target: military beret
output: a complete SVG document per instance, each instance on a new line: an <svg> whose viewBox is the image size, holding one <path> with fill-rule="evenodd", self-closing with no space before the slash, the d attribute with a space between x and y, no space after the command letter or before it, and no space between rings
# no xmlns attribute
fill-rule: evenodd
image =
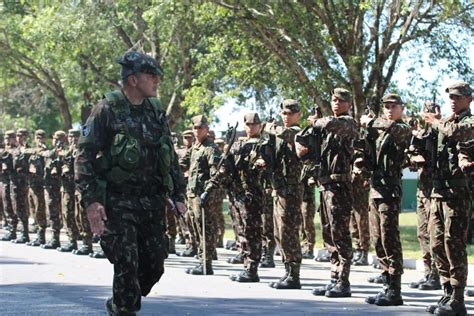
<svg viewBox="0 0 474 316"><path fill-rule="evenodd" d="M280 108L283 110L287 109L294 113L299 112L300 112L300 107L297 100L291 99L286 99L280 104Z"/></svg>
<svg viewBox="0 0 474 316"><path fill-rule="evenodd" d="M206 126L208 125L208 121L206 117L203 115L199 115L195 116L191 119L193 124L193 126Z"/></svg>
<svg viewBox="0 0 474 316"><path fill-rule="evenodd" d="M66 133L64 131L60 130L59 130L55 132L53 136L55 138L61 138L66 137Z"/></svg>
<svg viewBox="0 0 474 316"><path fill-rule="evenodd" d="M350 101L352 100L352 96L349 90L342 88L336 88L331 91L331 94L335 96L339 99L343 101Z"/></svg>
<svg viewBox="0 0 474 316"><path fill-rule="evenodd" d="M46 133L44 130L40 129L39 129L35 131L35 136L39 136L43 137L47 134Z"/></svg>
<svg viewBox="0 0 474 316"><path fill-rule="evenodd" d="M182 136L185 137L191 136L192 138L193 134L192 130L185 130L184 132L183 130Z"/></svg>
<svg viewBox="0 0 474 316"><path fill-rule="evenodd" d="M260 118L258 114L259 113L253 112L249 112L244 115L244 121L245 123L249 123L260 124L261 122Z"/></svg>
<svg viewBox="0 0 474 316"><path fill-rule="evenodd" d="M68 136L77 137L81 136L80 135L80 131L76 129L69 129L68 132Z"/></svg>
<svg viewBox="0 0 474 316"><path fill-rule="evenodd" d="M14 130L8 130L5 132L5 136L10 137L14 137L16 134Z"/></svg>
<svg viewBox="0 0 474 316"><path fill-rule="evenodd" d="M120 74L122 80L127 78L129 76L140 72L150 74L161 76L163 75L162 69L156 60L152 57L140 52L135 51L131 51L126 53L121 57L116 60L121 65L121 69Z"/></svg>
<svg viewBox="0 0 474 316"><path fill-rule="evenodd" d="M461 81L452 84L445 89L445 93L446 92L453 95L462 96L471 96L473 91L469 84L466 82Z"/></svg>
<svg viewBox="0 0 474 316"><path fill-rule="evenodd" d="M21 128L17 130L16 134L19 136L27 136L28 134L28 130L25 128Z"/></svg>
<svg viewBox="0 0 474 316"><path fill-rule="evenodd" d="M390 93L385 95L384 95L381 100L382 103L391 103L404 104L404 103L399 95L394 93Z"/></svg>

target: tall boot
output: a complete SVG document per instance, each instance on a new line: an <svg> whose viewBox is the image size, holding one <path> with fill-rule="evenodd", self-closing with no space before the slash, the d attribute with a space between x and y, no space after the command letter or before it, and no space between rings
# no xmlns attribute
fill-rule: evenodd
<svg viewBox="0 0 474 316"><path fill-rule="evenodd" d="M46 249L56 249L61 246L60 241L60 232L58 231L53 231L53 234L52 239L45 244L41 245L41 248Z"/></svg>
<svg viewBox="0 0 474 316"><path fill-rule="evenodd" d="M288 277L284 280L276 283L274 287L272 288L279 289L301 289L300 278L300 266L301 264L297 262L290 262L289 264L289 268Z"/></svg>
<svg viewBox="0 0 474 316"><path fill-rule="evenodd" d="M20 236L19 238L10 241L13 243L22 244L26 243L30 241L29 236L29 228L28 221L22 223L23 225L23 231Z"/></svg>
<svg viewBox="0 0 474 316"><path fill-rule="evenodd" d="M17 229L16 225L12 225L10 231L8 232L0 238L1 241L8 241L15 240L17 238L17 234L16 233Z"/></svg>
<svg viewBox="0 0 474 316"><path fill-rule="evenodd" d="M443 295L438 301L436 305L429 305L426 309L427 312L433 314L438 307L443 305L447 303L450 299L453 291L453 289L450 283L451 282L447 282L443 284L444 293Z"/></svg>
<svg viewBox="0 0 474 316"><path fill-rule="evenodd" d="M235 281L237 282L244 283L259 282L260 280L258 274L258 262L251 262L246 269L236 276Z"/></svg>
<svg viewBox="0 0 474 316"><path fill-rule="evenodd" d="M440 316L462 316L467 315L467 312L464 301L464 287L453 287L451 297L449 301L443 305L439 306L435 311L434 314Z"/></svg>
<svg viewBox="0 0 474 316"><path fill-rule="evenodd" d="M279 283L282 282L288 277L289 273L289 263L284 262L286 263L284 263L285 272L284 276L280 278L280 280L276 282L271 282L270 281L269 286L273 288Z"/></svg>
<svg viewBox="0 0 474 316"><path fill-rule="evenodd" d="M273 247L268 247L268 249L266 249L266 251L265 255L262 255L262 260L260 263L260 267L265 268L275 268L274 258L274 254L275 248Z"/></svg>
<svg viewBox="0 0 474 316"><path fill-rule="evenodd" d="M380 296L375 300L374 304L380 306L396 306L403 305L403 300L401 296L401 275L389 275L389 285L387 290L385 294Z"/></svg>
<svg viewBox="0 0 474 316"><path fill-rule="evenodd" d="M41 226L38 230L37 234L37 238L27 244L28 246L32 246L37 247L46 243L45 238L45 228L41 228Z"/></svg>
<svg viewBox="0 0 474 316"><path fill-rule="evenodd" d="M370 296L365 299L365 302L369 304L374 304L377 299L382 296L385 295L388 289L389 283L389 279L390 275L389 275L388 271L384 271L381 275L382 283L383 283L383 287L382 291L378 293L374 296Z"/></svg>

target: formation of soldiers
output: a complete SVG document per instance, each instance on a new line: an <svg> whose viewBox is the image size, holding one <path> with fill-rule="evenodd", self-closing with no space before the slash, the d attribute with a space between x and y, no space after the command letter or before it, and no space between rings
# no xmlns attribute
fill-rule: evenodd
<svg viewBox="0 0 474 316"><path fill-rule="evenodd" d="M89 255L95 258L106 258L102 252L93 252L93 237L84 208L79 204L80 196L74 181L74 163L80 131L75 129L70 129L67 134L63 131L56 131L52 138L52 148L48 148L46 131L40 129L35 131L33 145L28 144L28 132L26 128L21 128L16 131L10 130L1 133L0 164L1 162L0 179L1 199L0 217L7 232L0 240L46 249L55 249L61 252L71 252L77 255ZM62 246L60 240L60 231L64 226L67 230L68 242ZM34 219L33 228L37 235L34 240L30 240L30 218ZM46 230L49 224L52 234L48 242L46 236ZM78 240L82 240L82 246L78 247Z"/></svg>

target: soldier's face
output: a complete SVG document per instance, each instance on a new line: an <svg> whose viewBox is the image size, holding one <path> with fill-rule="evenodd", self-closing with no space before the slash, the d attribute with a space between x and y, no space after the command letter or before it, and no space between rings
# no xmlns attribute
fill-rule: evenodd
<svg viewBox="0 0 474 316"><path fill-rule="evenodd" d="M194 125L193 128L193 133L196 139L199 143L201 143L208 137L209 127L204 125Z"/></svg>
<svg viewBox="0 0 474 316"><path fill-rule="evenodd" d="M247 137L251 137L250 138L259 136L261 128L261 124L257 123L247 123L249 122L245 123L245 130Z"/></svg>
<svg viewBox="0 0 474 316"><path fill-rule="evenodd" d="M382 104L384 105L384 113L387 119L395 121L401 119L403 111L403 105L396 103L390 102Z"/></svg>
<svg viewBox="0 0 474 316"><path fill-rule="evenodd" d="M17 138L15 136L11 136L11 137L6 138L6 143L9 145L16 145L17 143Z"/></svg>
<svg viewBox="0 0 474 316"><path fill-rule="evenodd" d="M190 136L184 136L183 139L183 143L186 148L188 148L192 146L193 141L193 137L189 135Z"/></svg>
<svg viewBox="0 0 474 316"><path fill-rule="evenodd" d="M452 94L449 95L451 110L452 108L453 113L459 114L461 112L469 108L472 101L472 96L460 96Z"/></svg>
<svg viewBox="0 0 474 316"><path fill-rule="evenodd" d="M159 76L152 74L142 73L138 73L129 77L133 82L138 93L144 98L149 97L157 97L157 91L160 80Z"/></svg>
<svg viewBox="0 0 474 316"><path fill-rule="evenodd" d="M26 141L26 136L22 135L17 135L17 138L16 136L17 143L22 144L24 144Z"/></svg>
<svg viewBox="0 0 474 316"><path fill-rule="evenodd" d="M35 139L36 144L44 144L45 142L44 138L41 136L36 136Z"/></svg>
<svg viewBox="0 0 474 316"><path fill-rule="evenodd" d="M281 113L282 120L285 127L290 127L298 124L300 118L301 112L293 112L290 110L283 110Z"/></svg>
<svg viewBox="0 0 474 316"><path fill-rule="evenodd" d="M332 97L331 104L332 110L335 116L338 116L343 114L348 113L349 109L350 109L351 105L350 101L345 101L338 98L337 96L333 95Z"/></svg>

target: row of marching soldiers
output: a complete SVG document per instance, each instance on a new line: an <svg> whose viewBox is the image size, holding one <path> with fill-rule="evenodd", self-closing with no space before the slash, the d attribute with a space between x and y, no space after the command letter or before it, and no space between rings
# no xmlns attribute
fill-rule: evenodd
<svg viewBox="0 0 474 316"><path fill-rule="evenodd" d="M76 145L80 134L79 130L70 129L67 134L63 131L55 131L52 140L52 148L48 148L46 144L47 139L46 132L40 129L34 132L34 146L28 144L28 129L21 128L16 131L10 130L1 135L0 152L0 178L1 200L0 216L7 232L0 240L47 249L56 249L61 252L72 252L78 255L87 255L98 258L106 258L101 252L93 253L93 235L90 229L86 213L79 203L80 197L74 182L74 161L76 154ZM29 235L29 217L34 219L34 229L37 233L37 238L30 240ZM60 238L60 231L64 224L67 230L68 243L61 245ZM48 218L52 231L50 239L46 241L46 230L48 226ZM82 240L82 246L78 248L78 240Z"/></svg>
<svg viewBox="0 0 474 316"><path fill-rule="evenodd" d="M382 271L377 278L384 286L380 293L366 299L367 303L382 306L402 305L401 278L403 271L403 256L400 238L399 225L402 191L402 171L408 164L408 152L414 166L419 154L431 159L426 165L419 163L418 167L431 168L428 184L427 194L421 202L430 205L422 220L429 228L429 251L437 272L428 272L439 275L444 292L437 304L427 308L428 312L438 315L465 315L464 293L467 277L467 264L466 241L471 209L472 182L470 178L474 166L473 123L469 107L472 100L472 90L468 83L460 82L447 87L452 114L442 119L439 111L427 111L423 113L425 132L412 134L412 129L403 119L404 103L399 95L390 93L381 99L383 115L377 116L370 112L361 116L359 125L349 113L352 101L351 92L342 88L333 89L331 98L332 116L322 117L316 113L308 117L309 127L302 130L298 125L302 114L297 100L287 99L280 104L283 126L278 126L273 122L262 123L257 113L247 113L244 117L246 137L236 140L231 130L227 149L223 152L209 137L208 120L202 115L192 118L192 130L184 134L188 147L181 156L181 166L187 176L187 200L189 211L186 218L181 220L184 235L188 238L188 253L197 248L199 264L185 272L194 275L210 275L214 273L212 265L218 236L217 214L222 205L222 189L228 196L244 269L240 274L230 276L231 280L238 282L259 282L258 270L259 264L268 265L267 255L262 259L262 247L267 252L272 246L266 238L271 232L280 251L285 273L279 281L270 283L274 289L300 289L300 270L303 254L300 242L300 229L305 227L304 203L314 197L303 188L312 180L316 181L320 194L319 210L324 244L330 255L330 280L326 286L314 289L312 294L330 297L351 297L351 289L349 279L353 255L350 230L351 212L355 208L369 204L370 237ZM436 133L436 140L428 153L425 133ZM367 256L363 249L359 254Z"/></svg>

